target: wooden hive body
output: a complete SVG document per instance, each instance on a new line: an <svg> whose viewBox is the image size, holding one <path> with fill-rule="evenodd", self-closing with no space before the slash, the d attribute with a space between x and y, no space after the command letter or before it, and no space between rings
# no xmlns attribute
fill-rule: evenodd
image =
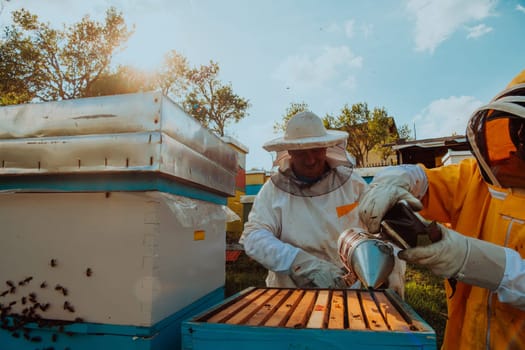
<svg viewBox="0 0 525 350"><path fill-rule="evenodd" d="M249 288L203 314L183 323L182 333L183 341L183 349L259 349L319 349L323 348L338 349L436 349L435 331L391 290L335 290L260 288Z"/></svg>

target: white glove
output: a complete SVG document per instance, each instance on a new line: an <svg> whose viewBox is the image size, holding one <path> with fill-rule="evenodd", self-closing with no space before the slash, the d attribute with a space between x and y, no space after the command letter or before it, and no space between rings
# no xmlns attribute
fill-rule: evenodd
<svg viewBox="0 0 525 350"><path fill-rule="evenodd" d="M308 287L313 283L314 286L320 288L346 288L347 286L343 278L344 272L342 269L331 263L316 257L302 250L299 250L290 268L290 276L298 287Z"/></svg>
<svg viewBox="0 0 525 350"><path fill-rule="evenodd" d="M473 238L464 236L454 230L448 229L442 225L438 225L442 234L442 239L439 241L430 245L411 248L399 252L398 256L408 262L425 266L431 270L435 275L446 278L454 278L465 283L492 290L496 290L502 280L506 263L506 257L504 248L494 244Z"/></svg>
<svg viewBox="0 0 525 350"><path fill-rule="evenodd" d="M406 262L399 259L396 255L395 260L395 264L392 271L387 280L387 288L394 290L404 301L405 284ZM399 251L399 248L396 247L395 250Z"/></svg>
<svg viewBox="0 0 525 350"><path fill-rule="evenodd" d="M379 231L381 222L386 212L396 203L401 200L405 200L413 210L417 211L422 209L422 204L410 191L414 192L422 197L427 190L428 184L426 176L419 166L413 165L411 166L398 166L390 167L375 176L367 191L363 195L358 208L361 221L366 225L370 233L375 233Z"/></svg>

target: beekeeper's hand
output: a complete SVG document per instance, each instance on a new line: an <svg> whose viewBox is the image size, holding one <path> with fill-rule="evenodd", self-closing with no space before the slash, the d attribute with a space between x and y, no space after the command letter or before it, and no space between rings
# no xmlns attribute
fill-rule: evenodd
<svg viewBox="0 0 525 350"><path fill-rule="evenodd" d="M346 288L347 286L343 278L344 272L342 269L331 263L316 257L302 250L299 250L290 268L290 275L292 279L298 287L307 287L312 286L320 288Z"/></svg>
<svg viewBox="0 0 525 350"><path fill-rule="evenodd" d="M370 233L375 233L379 231L381 222L386 212L396 203L401 200L405 200L413 210L417 211L422 209L422 204L412 193L416 193L422 197L426 191L428 186L428 182L422 168L416 165L396 166L389 167L375 176L372 182L361 198L358 209L360 218L367 227Z"/></svg>
<svg viewBox="0 0 525 350"><path fill-rule="evenodd" d="M424 266L430 269L435 275L446 278L454 278L465 283L485 288L495 291L502 280L506 262L506 257L504 248L494 244L473 238L467 237L442 225L438 225L442 234L442 239L435 243L425 246L421 246L404 250L397 255L408 262Z"/></svg>
<svg viewBox="0 0 525 350"><path fill-rule="evenodd" d="M402 260L395 256L395 263L392 271L389 276L387 280L387 287L393 290L404 300L405 284L406 262Z"/></svg>

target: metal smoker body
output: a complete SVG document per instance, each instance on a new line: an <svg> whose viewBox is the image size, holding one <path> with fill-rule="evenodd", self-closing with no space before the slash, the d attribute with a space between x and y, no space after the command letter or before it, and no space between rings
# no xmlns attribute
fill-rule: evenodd
<svg viewBox="0 0 525 350"><path fill-rule="evenodd" d="M354 273L365 288L377 289L385 282L392 271L395 263L392 246L361 229L355 228L349 228L341 233L338 240L339 255L343 263L348 270Z"/></svg>

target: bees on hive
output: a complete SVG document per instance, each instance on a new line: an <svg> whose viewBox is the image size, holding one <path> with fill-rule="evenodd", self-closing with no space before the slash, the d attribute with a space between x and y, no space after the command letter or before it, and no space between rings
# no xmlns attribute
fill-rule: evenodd
<svg viewBox="0 0 525 350"><path fill-rule="evenodd" d="M26 276L16 282L10 279L5 281L6 289L2 291L0 286L0 332L5 330L10 332L13 337L27 340L28 341L38 343L47 341L40 336L36 336L29 327L23 326L30 323L37 323L39 328L44 327L58 327L56 332L51 334L49 341L56 342L58 337L57 333L64 333L73 337L74 333L65 330L63 326L74 323L81 323L85 320L80 317L75 317L73 321L46 319L44 313L53 308L53 302L41 301L35 291L31 289L31 283L34 279L34 276ZM70 313L76 313L76 308L70 300L65 300L62 305L62 309ZM69 296L69 290L61 284L56 283L54 289L64 297ZM51 258L48 262L48 266L54 269L60 267L57 258ZM42 289L47 289L48 285L48 281L44 280L33 286ZM93 273L92 267L87 267L83 273L85 277L91 277ZM46 293L42 291L41 299Z"/></svg>

